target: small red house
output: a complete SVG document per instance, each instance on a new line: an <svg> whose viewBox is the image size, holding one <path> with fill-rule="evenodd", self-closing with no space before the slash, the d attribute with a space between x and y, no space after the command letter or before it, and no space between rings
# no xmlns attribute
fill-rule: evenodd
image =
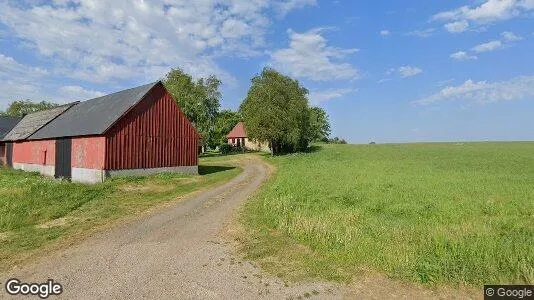
<svg viewBox="0 0 534 300"><path fill-rule="evenodd" d="M104 181L107 177L125 174L148 174L162 172L175 172L198 173L198 159L197 150L199 135L161 82L157 82L82 102L62 106L63 111L57 114L57 108L41 112L41 120L33 114L27 116L6 136L7 140L13 141L13 168L38 172L55 177L70 178L73 182L95 183ZM27 119L32 120L39 119L32 128L21 129L28 125ZM17 135L21 131L26 133Z"/></svg>
<svg viewBox="0 0 534 300"><path fill-rule="evenodd" d="M262 143L248 139L244 123L240 122L227 134L228 144L238 147L242 147L250 150L270 152L270 149L266 143Z"/></svg>
<svg viewBox="0 0 534 300"><path fill-rule="evenodd" d="M243 122L239 122L228 134L227 136L228 140L228 144L234 145L240 147L245 147L245 140L247 139L247 135L244 127L244 123Z"/></svg>

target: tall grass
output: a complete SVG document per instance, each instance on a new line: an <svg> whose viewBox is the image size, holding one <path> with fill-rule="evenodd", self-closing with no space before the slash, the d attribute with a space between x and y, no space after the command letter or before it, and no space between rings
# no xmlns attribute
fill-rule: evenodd
<svg viewBox="0 0 534 300"><path fill-rule="evenodd" d="M362 270L371 268L404 280L426 283L464 283L474 285L489 283L534 283L534 143L453 143L439 144L360 145L325 145L321 151L304 155L268 158L278 169L274 179L245 207L243 219L254 238L245 239L248 256L262 260L279 272L292 260L291 264L306 271L286 269L287 273L295 272L303 276L315 276L345 280ZM311 252L287 257L288 250L296 244L304 246ZM269 243L278 245L270 248Z"/></svg>

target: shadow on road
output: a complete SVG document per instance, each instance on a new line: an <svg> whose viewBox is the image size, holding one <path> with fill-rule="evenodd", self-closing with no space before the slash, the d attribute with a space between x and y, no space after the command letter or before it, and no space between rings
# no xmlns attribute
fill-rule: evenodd
<svg viewBox="0 0 534 300"><path fill-rule="evenodd" d="M235 169L235 167L227 166L215 166L199 165L199 174L202 175L206 175L230 170Z"/></svg>

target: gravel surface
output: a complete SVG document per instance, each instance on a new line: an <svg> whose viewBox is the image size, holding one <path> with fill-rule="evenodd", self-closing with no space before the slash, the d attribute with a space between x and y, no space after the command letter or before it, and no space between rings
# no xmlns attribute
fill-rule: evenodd
<svg viewBox="0 0 534 300"><path fill-rule="evenodd" d="M35 262L10 271L0 277L2 284L1 298L8 298L3 286L6 279L15 277L25 282L45 282L49 277L64 286L64 293L58 298L71 299L255 299L342 298L340 288L334 284L322 282L287 285L280 279L264 273L255 264L242 260L234 254L230 242L222 233L225 224L235 211L261 184L268 176L268 168L258 161L252 160L244 164L244 172L225 185L196 194L181 202L152 214L96 234L69 248L48 254Z"/></svg>

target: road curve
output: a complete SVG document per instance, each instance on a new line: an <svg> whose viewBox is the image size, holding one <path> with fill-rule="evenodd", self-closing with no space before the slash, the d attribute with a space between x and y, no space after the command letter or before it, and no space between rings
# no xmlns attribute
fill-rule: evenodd
<svg viewBox="0 0 534 300"><path fill-rule="evenodd" d="M44 282L49 278L64 285L64 293L58 298L71 299L214 299L297 298L301 297L338 298L336 287L327 283L313 283L287 286L282 280L264 273L252 263L243 261L233 253L230 243L222 234L226 222L240 205L257 189L268 176L268 168L256 159L244 162L244 172L224 185L194 195L183 201L150 216L128 222L90 237L73 247L52 253L35 262L4 274L0 278L3 284L9 278L15 277L25 282ZM3 286L0 298L9 298Z"/></svg>

